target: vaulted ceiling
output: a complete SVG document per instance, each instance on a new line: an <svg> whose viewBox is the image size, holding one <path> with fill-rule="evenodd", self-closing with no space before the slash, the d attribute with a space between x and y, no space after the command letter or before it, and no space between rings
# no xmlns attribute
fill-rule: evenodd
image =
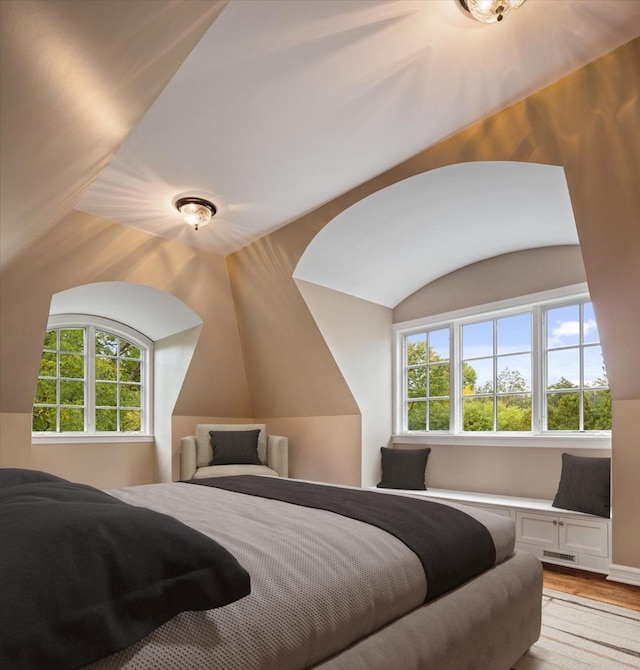
<svg viewBox="0 0 640 670"><path fill-rule="evenodd" d="M94 0L90 1L3 0L2 5L2 145L2 264L12 260L20 249L74 208L225 256L465 127L532 93L640 34L640 3L635 0L531 0L500 24L486 25L473 21L454 0L233 0L229 2L193 0ZM178 194L208 195L219 209L210 225L197 231L185 226L172 204Z"/></svg>

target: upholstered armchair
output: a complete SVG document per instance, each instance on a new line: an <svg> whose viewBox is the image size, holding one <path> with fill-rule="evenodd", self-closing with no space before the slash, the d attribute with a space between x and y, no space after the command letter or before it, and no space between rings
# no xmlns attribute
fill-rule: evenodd
<svg viewBox="0 0 640 670"><path fill-rule="evenodd" d="M196 435L183 437L181 441L180 466L180 476L182 480L245 474L288 477L288 438L280 436L267 436L266 424L197 424ZM243 435L218 436L219 440L213 446L210 431L222 432L254 431L259 430L257 438L257 458L247 458L247 441ZM214 446L222 457L223 464L215 464ZM238 444L238 458L233 458L234 444Z"/></svg>

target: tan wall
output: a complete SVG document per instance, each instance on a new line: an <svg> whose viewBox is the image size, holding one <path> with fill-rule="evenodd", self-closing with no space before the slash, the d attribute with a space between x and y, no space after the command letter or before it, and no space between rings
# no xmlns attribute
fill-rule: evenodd
<svg viewBox="0 0 640 670"><path fill-rule="evenodd" d="M379 189L424 171L464 161L507 160L562 165L565 170L589 286L597 315L613 397L617 400L640 399L640 356L636 355L640 326L640 187L640 134L636 128L640 112L640 37L507 109L447 139L233 255L229 260L252 396L261 416L352 414L353 402L349 400L342 377L293 285L292 272L306 245L322 227L347 207ZM636 543L637 525L623 515L613 519L614 563ZM637 423L625 415L616 423L613 458L631 462L628 453L638 449L629 439ZM617 488L617 505L634 504L634 494ZM640 556L627 561L633 567L640 567ZM274 375L286 381L282 386L274 383ZM359 450L361 445L354 441L350 449Z"/></svg>
<svg viewBox="0 0 640 670"><path fill-rule="evenodd" d="M10 413L4 412L0 413L0 467L29 468L31 456L30 450L31 444L31 411L27 413Z"/></svg>
<svg viewBox="0 0 640 670"><path fill-rule="evenodd" d="M525 447L437 445L430 445L431 449L427 463L426 478L427 487L479 492L535 498L553 499L557 490L561 472L563 451L574 455L592 457L610 457L611 453L607 450L583 449L533 448ZM415 448L415 445L398 444L394 445L401 448Z"/></svg>
<svg viewBox="0 0 640 670"><path fill-rule="evenodd" d="M31 468L52 473L69 480L79 482L100 488L113 488L154 483L154 442L139 443L79 444L36 444L31 447Z"/></svg>
<svg viewBox="0 0 640 670"><path fill-rule="evenodd" d="M181 243L154 236L75 211L20 254L2 271L0 285L2 316L0 320L0 409L3 413L31 415L40 357L51 297L54 293L82 284L117 280L144 284L170 293L194 310L203 321L202 331L174 411L180 414L205 415L215 408L220 416L248 416L252 415L235 311L224 257L200 252ZM30 446L30 422L21 422L19 431L13 430L13 440L24 450ZM65 451L59 458L65 459L73 452ZM4 446L0 465L5 465ZM52 454L59 447L48 445Z"/></svg>
<svg viewBox="0 0 640 670"><path fill-rule="evenodd" d="M506 254L470 265L440 278L420 289L400 303L393 310L393 323L406 321L552 289L586 282L587 280L579 246L559 246L527 250Z"/></svg>
<svg viewBox="0 0 640 670"><path fill-rule="evenodd" d="M196 425L200 423L266 423L268 435L280 435L288 437L289 447L289 476L294 478L359 486L360 454L352 448L353 443L360 440L360 416L298 417L272 418L244 418L193 416L173 416L174 480L179 480L179 458L181 437L195 434Z"/></svg>
<svg viewBox="0 0 640 670"><path fill-rule="evenodd" d="M613 441L612 478L613 543L614 564L640 568L640 434L639 428L640 400L619 400L613 402ZM629 533L623 533L624 529L630 529Z"/></svg>

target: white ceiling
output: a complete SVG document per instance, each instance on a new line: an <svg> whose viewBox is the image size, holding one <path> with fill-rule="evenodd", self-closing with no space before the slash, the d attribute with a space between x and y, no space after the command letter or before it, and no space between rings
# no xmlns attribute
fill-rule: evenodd
<svg viewBox="0 0 640 670"><path fill-rule="evenodd" d="M217 253L229 254L461 129L544 86L640 34L640 3L636 0L530 0L500 24L479 24L463 12L456 0L242 0L229 2L111 161L79 201L80 210ZM171 203L179 193L210 197L219 209L211 224L197 232L183 224Z"/></svg>
<svg viewBox="0 0 640 670"><path fill-rule="evenodd" d="M564 173L562 167L516 162L475 162L452 165L417 175L394 184L371 195L348 208L326 225L311 242L296 267L294 277L392 308L421 287L441 276L472 263L501 254L532 248L579 243Z"/></svg>
<svg viewBox="0 0 640 670"><path fill-rule="evenodd" d="M229 0L94 0L85 3L74 0L1 0L1 171L0 262L4 268L24 247L74 208L219 254L227 254L306 213L463 128L528 95L640 34L640 0L530 0L500 24L483 25L467 17L456 0ZM209 195L220 210L209 226L196 231L183 224L171 204L179 194ZM414 240L429 229L410 216L405 221ZM373 278L379 267L359 253L358 262ZM397 295L372 296L385 304L397 300ZM497 246L481 253L500 253ZM473 262L473 256L451 262ZM325 261L327 276L333 267Z"/></svg>

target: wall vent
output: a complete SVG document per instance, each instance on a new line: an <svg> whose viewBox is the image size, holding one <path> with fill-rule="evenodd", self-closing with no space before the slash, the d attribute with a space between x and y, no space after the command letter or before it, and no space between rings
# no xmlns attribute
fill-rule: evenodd
<svg viewBox="0 0 640 670"><path fill-rule="evenodd" d="M576 555L561 553L552 551L544 550L543 552L543 556L548 558L552 558L570 561L576 563Z"/></svg>

